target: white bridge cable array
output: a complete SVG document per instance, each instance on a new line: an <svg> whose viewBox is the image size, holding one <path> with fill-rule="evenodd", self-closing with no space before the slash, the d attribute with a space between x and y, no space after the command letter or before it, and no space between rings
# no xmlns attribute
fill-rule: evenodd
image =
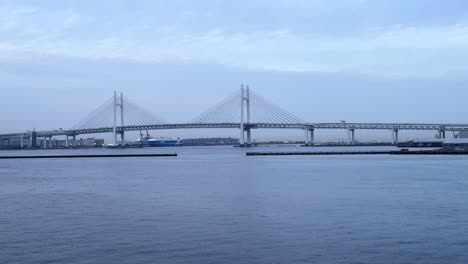
<svg viewBox="0 0 468 264"><path fill-rule="evenodd" d="M229 96L219 103L213 107L198 116L188 123L195 124L218 123L239 123L240 119L240 106L241 106L240 102L241 94L239 90L233 94Z"/></svg>
<svg viewBox="0 0 468 264"><path fill-rule="evenodd" d="M260 96L254 92L250 90L250 101L251 113L250 122L255 123L280 124L305 124L306 122L297 117L286 110L265 98Z"/></svg>
<svg viewBox="0 0 468 264"><path fill-rule="evenodd" d="M76 125L72 127L72 130L79 130L101 128L111 128L114 124L114 116L118 117L116 126L121 127L122 110L124 119L123 126L138 126L159 125L168 124L167 122L136 104L126 97L122 101L120 95L115 98L111 98L98 108L92 112L84 119ZM244 119L245 122L261 124L307 124L304 121L297 117L270 101L250 90L249 92L250 116L250 120ZM210 109L189 122L189 124L212 124L235 123L241 123L241 118L242 92L238 90ZM123 101L123 108L118 103Z"/></svg>
<svg viewBox="0 0 468 264"><path fill-rule="evenodd" d="M73 127L72 130L77 130L99 128L106 128L113 127L114 119L114 97L112 97L102 105L92 112L84 119ZM137 105L127 98L125 98L123 109L124 122L124 126L139 126L161 124L166 124L167 122L157 116ZM116 114L118 118L118 124L120 127L120 119L122 112L120 107L116 107ZM117 97L117 101L120 101L120 97Z"/></svg>
<svg viewBox="0 0 468 264"><path fill-rule="evenodd" d="M251 90L249 98L250 102L250 123L277 124L304 124L307 123L277 105L253 92ZM197 117L190 122L192 124L221 123L239 123L241 120L241 92L238 91L207 111Z"/></svg>

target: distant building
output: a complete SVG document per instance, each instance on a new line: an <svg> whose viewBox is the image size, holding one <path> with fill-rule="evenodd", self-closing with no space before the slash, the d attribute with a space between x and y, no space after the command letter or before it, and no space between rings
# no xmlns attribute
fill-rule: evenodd
<svg viewBox="0 0 468 264"><path fill-rule="evenodd" d="M86 139L80 139L80 145L88 146L93 147L103 147L104 143L104 139L88 138Z"/></svg>
<svg viewBox="0 0 468 264"><path fill-rule="evenodd" d="M184 139L183 141L185 146L198 146L217 145L238 145L240 140L236 138L232 138L228 137L230 138L202 138Z"/></svg>
<svg viewBox="0 0 468 264"><path fill-rule="evenodd" d="M465 131L460 131L458 135L459 135L459 138L468 138L468 130L463 130Z"/></svg>
<svg viewBox="0 0 468 264"><path fill-rule="evenodd" d="M458 138L454 139L447 139L443 144L443 149L446 150L463 150L468 151L468 138Z"/></svg>
<svg viewBox="0 0 468 264"><path fill-rule="evenodd" d="M94 147L99 148L103 147L104 143L104 139L88 138L85 139L81 138L73 142L73 140L69 140L68 145L69 143L69 147L86 148L92 148ZM47 146L53 148L65 148L66 146L66 141L62 139L52 139L52 141L51 142L47 141ZM43 139L38 139L39 146L42 147L44 144Z"/></svg>

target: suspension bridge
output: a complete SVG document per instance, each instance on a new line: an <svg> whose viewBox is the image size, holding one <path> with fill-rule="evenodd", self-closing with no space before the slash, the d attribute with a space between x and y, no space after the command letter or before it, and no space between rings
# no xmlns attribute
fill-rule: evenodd
<svg viewBox="0 0 468 264"><path fill-rule="evenodd" d="M304 131L304 141L307 146L315 143L314 136L315 130L337 129L346 130L348 134L348 144L356 143L355 136L355 130L387 130L392 132L393 142L398 143L400 130L423 130L438 131L438 138L445 138L447 131L459 132L468 129L468 124L441 124L435 123L431 124L417 123L349 123L345 122L325 123L312 123L304 121L276 104L252 91L249 87L242 85L240 89L213 107L204 112L189 122L183 123L170 123L140 106L124 96L115 92L111 98L70 129L63 129L44 131L30 131L18 133L0 134L1 143L9 144L11 140L19 140L21 147L37 147L38 138L42 138L42 147L46 148L51 147L52 137L65 137L66 147L74 146L77 135L113 133L113 145L116 146L125 142L125 133L131 131L181 129L239 129L240 133L239 140L241 146L252 146L252 130L259 129L299 129Z"/></svg>

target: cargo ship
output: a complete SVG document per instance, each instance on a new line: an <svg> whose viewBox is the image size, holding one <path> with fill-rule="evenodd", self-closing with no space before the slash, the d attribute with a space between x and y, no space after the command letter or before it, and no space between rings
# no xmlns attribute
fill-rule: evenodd
<svg viewBox="0 0 468 264"><path fill-rule="evenodd" d="M163 138L145 138L141 140L141 141L144 147L172 147L181 146L183 145L183 141L179 139Z"/></svg>

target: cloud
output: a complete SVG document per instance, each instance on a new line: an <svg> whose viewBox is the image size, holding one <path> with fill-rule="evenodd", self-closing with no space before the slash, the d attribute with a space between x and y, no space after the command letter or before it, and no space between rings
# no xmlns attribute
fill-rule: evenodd
<svg viewBox="0 0 468 264"><path fill-rule="evenodd" d="M467 70L466 64L460 62L468 60L468 25L464 23L440 26L423 26L415 27L400 25L357 32L353 34L327 36L310 32L293 32L286 27L273 30L231 31L218 27L195 31L188 25L169 24L161 25L144 18L133 21L115 21L112 26L104 18L90 17L73 9L61 10L48 10L32 7L9 6L0 8L0 58L20 56L26 54L43 54L92 59L113 59L163 63L174 62L219 64L241 68L275 71L310 72L347 72L377 75L415 76L425 76L459 74Z"/></svg>

